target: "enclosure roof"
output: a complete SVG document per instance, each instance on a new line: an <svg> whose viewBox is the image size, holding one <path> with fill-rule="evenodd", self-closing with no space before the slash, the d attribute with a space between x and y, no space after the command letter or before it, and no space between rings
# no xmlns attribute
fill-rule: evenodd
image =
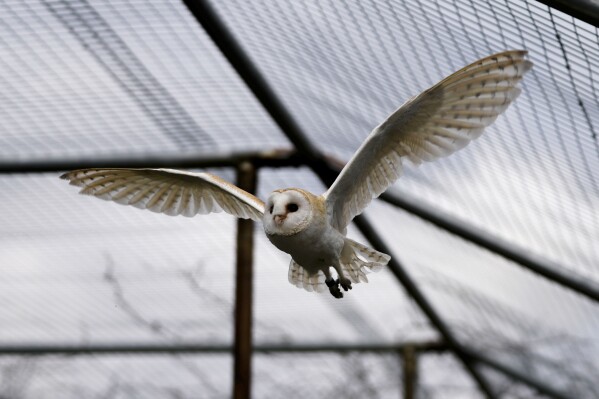
<svg viewBox="0 0 599 399"><path fill-rule="evenodd" d="M213 1L210 6L310 147L303 148L183 2L126 0L30 0L0 2L0 172L0 350L17 345L170 344L231 345L235 254L235 220L224 213L193 218L169 217L76 195L76 190L58 179L62 168L98 165L199 166L234 182L235 164L240 157L263 159L258 175L260 198L281 187L301 187L318 194L325 191L323 161L330 174L350 158L371 130L401 104L450 73L483 56L509 49L526 49L535 68L523 79L521 96L483 135L461 152L433 163L405 166L405 175L365 212L365 217L461 346L493 359L517 374L578 398L598 398L599 362L599 34L596 27L534 0L482 1ZM286 282L289 256L274 248L255 225L255 345L342 344L392 344L446 340L390 268L369 276L370 283L358 285L342 300L299 290ZM111 386L121 395L163 396L176 388L185 397L200 389L215 397L228 396L231 378L229 353L26 359L18 356L0 358L0 370L18 370L19 379L0 379L0 396L15 391L28 398L59 391L75 397L98 395ZM395 358L389 354L343 355L332 353L295 354L258 352L255 357L255 397L267 397L275 389L302 397L330 397L332 390L357 397L397 397L401 384ZM459 359L451 351L423 356L420 365L423 398L476 397L482 393ZM525 381L486 363L473 362L496 395L519 396L535 392ZM350 225L349 237L368 244L361 226Z"/></svg>

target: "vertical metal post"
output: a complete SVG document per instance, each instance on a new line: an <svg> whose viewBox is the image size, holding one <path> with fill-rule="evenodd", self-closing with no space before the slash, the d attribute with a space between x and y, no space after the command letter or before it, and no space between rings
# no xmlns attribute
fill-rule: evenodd
<svg viewBox="0 0 599 399"><path fill-rule="evenodd" d="M247 399L251 397L251 368L252 346L252 294L253 264L253 220L239 219L237 227L236 277L235 318L233 399ZM254 193L256 188L256 170L250 162L242 162L237 169L237 185L250 193Z"/></svg>
<svg viewBox="0 0 599 399"><path fill-rule="evenodd" d="M416 395L418 376L418 353L415 347L411 345L406 345L401 351L403 370L403 382L404 392L403 399L415 399Z"/></svg>

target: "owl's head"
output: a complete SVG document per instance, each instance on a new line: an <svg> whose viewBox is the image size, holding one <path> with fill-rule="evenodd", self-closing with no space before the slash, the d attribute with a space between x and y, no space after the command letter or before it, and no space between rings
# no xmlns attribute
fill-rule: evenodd
<svg viewBox="0 0 599 399"><path fill-rule="evenodd" d="M307 226L311 219L313 214L313 207L310 198L311 194L299 189L290 188L290 189L277 190L271 193L266 202L263 221L265 232L270 235L292 235L301 231Z"/></svg>

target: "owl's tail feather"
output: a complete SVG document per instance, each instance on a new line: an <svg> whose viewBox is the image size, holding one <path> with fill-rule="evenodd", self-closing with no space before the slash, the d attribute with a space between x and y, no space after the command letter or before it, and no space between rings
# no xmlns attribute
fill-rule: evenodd
<svg viewBox="0 0 599 399"><path fill-rule="evenodd" d="M388 263L391 258L389 255L382 253L350 239L345 237L345 244L341 254L341 264L345 273L352 283L368 282L367 272L376 272L382 269Z"/></svg>
<svg viewBox="0 0 599 399"><path fill-rule="evenodd" d="M325 276L323 272L319 270L316 274L311 274L304 268L292 259L289 267L288 278L289 282L299 288L302 288L310 292L314 291L319 292L324 292L327 288L325 281Z"/></svg>
<svg viewBox="0 0 599 399"><path fill-rule="evenodd" d="M352 283L368 282L367 273L378 271L389 262L390 256L372 249L345 237L345 243L341 254L340 261L344 274L349 278ZM292 259L289 266L288 278L290 283L299 288L302 288L310 292L314 291L321 292L327 290L327 286L325 282L325 275L322 270L318 270L315 274L312 274Z"/></svg>

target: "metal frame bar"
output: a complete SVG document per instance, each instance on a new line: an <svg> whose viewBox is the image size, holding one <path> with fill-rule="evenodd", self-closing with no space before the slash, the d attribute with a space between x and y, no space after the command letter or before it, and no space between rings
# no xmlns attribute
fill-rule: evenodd
<svg viewBox="0 0 599 399"><path fill-rule="evenodd" d="M213 8L208 0L183 0L183 2L204 30L210 37L228 61L279 126L297 147L301 148L306 155L314 157L319 152L302 132L300 127L272 89L261 73L233 35L227 28L218 15L217 11Z"/></svg>
<svg viewBox="0 0 599 399"><path fill-rule="evenodd" d="M183 0L183 2L201 26L241 78L282 131L294 145L297 150L306 160L308 165L319 170L321 175L325 174L328 181L332 182L338 174L330 168L321 154L319 149L315 147L302 130L298 124L250 58L220 18L217 12L211 5L209 0Z"/></svg>
<svg viewBox="0 0 599 399"><path fill-rule="evenodd" d="M581 294L594 301L599 302L599 286L591 280L575 275L573 270L568 274L563 271L564 267L535 255L486 232L466 224L441 212L430 207L425 207L419 202L387 192L379 197L384 201L421 218L450 233L488 250L533 272L547 279Z"/></svg>
<svg viewBox="0 0 599 399"><path fill-rule="evenodd" d="M238 43L222 23L207 1L183 0L187 6L271 116L300 151L301 155L281 158L248 155L247 159L259 166L299 166L305 163L328 185L333 181L337 173L303 133L300 128ZM547 267L545 262L516 249L506 243L497 243L496 239L455 221L449 220L446 215L438 214L405 199L387 193L382 199L457 235L503 256L538 274L589 297L599 302L599 289L594 285L561 272L555 267ZM504 364L461 345L428 302L419 289L399 263L392 261L391 268L404 286L443 335L452 349L461 360L486 394L492 398L492 393L483 378L470 362L470 359L490 367L529 385L548 395L558 398L567 398L567 394L547 386L541 381L535 380ZM25 163L21 164L9 163L0 165L0 173L31 172L46 172L85 167L141 167L150 166L189 167L234 166L240 164L239 156L230 156L226 158L201 159L189 157L142 159L112 159L88 161L82 160ZM599 6L587 0L538 0L543 3L597 26L599 21ZM364 218L356 218L356 225L378 249L384 250L385 246L373 229ZM29 347L0 348L0 354L35 354L27 352L42 349ZM256 352L294 352L294 347L258 347ZM180 346L181 351L188 352L200 351L211 352L207 348ZM116 353L97 347L97 353ZM178 351L169 345L164 351L170 353ZM342 347L338 346L330 350L335 352L344 351ZM78 353L90 353L90 346ZM139 347L140 352L150 348ZM302 351L312 350L306 347Z"/></svg>
<svg viewBox="0 0 599 399"><path fill-rule="evenodd" d="M249 219L238 219L237 224L236 265L235 313L234 343L234 362L233 397L242 399L251 397L252 357L253 278L253 248L254 236L253 221ZM237 186L254 195L256 188L256 170L250 162L242 162L237 169Z"/></svg>
<svg viewBox="0 0 599 399"><path fill-rule="evenodd" d="M104 343L69 345L65 344L50 344L23 343L19 344L0 346L0 356L10 356L21 355L36 356L59 355L89 355L144 354L201 353L232 353L234 348L229 344L184 343L168 344L161 343L151 344L125 343ZM393 343L358 343L350 344L328 343L317 344L309 343L284 344L278 343L257 344L253 347L253 352L266 354L275 353L310 353L329 352L338 353L361 352L402 353L405 347L413 348L416 352L429 353L440 353L448 350L447 344L437 341Z"/></svg>
<svg viewBox="0 0 599 399"><path fill-rule="evenodd" d="M539 393L558 399L572 399L572 394L568 392L552 387L543 379L524 374L510 366L486 354L474 350L470 348L464 348L464 355L484 365L502 373L531 387L535 388Z"/></svg>
<svg viewBox="0 0 599 399"><path fill-rule="evenodd" d="M199 154L186 154L166 156L144 155L135 156L104 158L84 158L37 160L24 162L16 161L0 161L0 174L33 173L46 173L87 168L146 168L150 167L157 168L163 167L174 168L184 168L236 167L243 162L251 162L256 168L263 167L297 167L305 165L304 157L291 150L273 150L275 151L236 153L226 153L214 155Z"/></svg>
<svg viewBox="0 0 599 399"><path fill-rule="evenodd" d="M403 399L412 399L416 398L418 382L418 354L413 347L405 346L401 352L402 360L402 375L404 383L403 384Z"/></svg>
<svg viewBox="0 0 599 399"><path fill-rule="evenodd" d="M596 27L599 26L599 4L597 1L589 0L537 0L537 1L550 7L558 10L578 19L586 22Z"/></svg>

